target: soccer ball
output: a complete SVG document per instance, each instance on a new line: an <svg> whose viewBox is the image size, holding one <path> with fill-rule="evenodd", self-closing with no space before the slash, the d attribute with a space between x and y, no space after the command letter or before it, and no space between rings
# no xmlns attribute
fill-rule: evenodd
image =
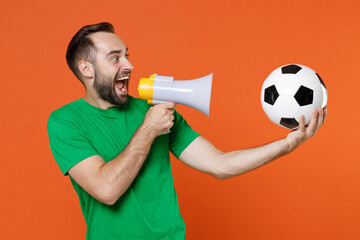
<svg viewBox="0 0 360 240"><path fill-rule="evenodd" d="M327 102L327 91L324 83L318 74L313 70L305 66L297 64L289 64L275 69L267 78L263 84L261 92L261 102L263 110L271 121L285 128L294 129L298 128L299 124L299 119L301 115L305 115L305 124L307 125L310 121L311 116L314 109L326 108Z"/></svg>

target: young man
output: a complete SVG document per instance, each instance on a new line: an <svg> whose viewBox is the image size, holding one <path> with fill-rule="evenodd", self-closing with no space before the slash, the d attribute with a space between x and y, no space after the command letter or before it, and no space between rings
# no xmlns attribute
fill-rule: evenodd
<svg viewBox="0 0 360 240"><path fill-rule="evenodd" d="M128 95L128 85L133 67L127 58L127 46L114 32L113 26L107 22L83 27L74 36L69 44L66 56L69 67L86 88L86 93L83 98L66 105L52 113L48 122L49 140L53 154L64 175L69 175L74 188L78 194L82 211L87 225L87 239L185 239L185 225L179 211L176 193L174 188L170 164L169 151L189 166L220 179L225 179L247 172L290 152L315 134L325 120L326 113L321 109L314 112L309 125L305 128L302 116L299 129L290 133L284 139L256 148L223 153L193 130L175 109L176 105L170 102L150 107L146 102ZM162 134L170 129L170 134Z"/></svg>

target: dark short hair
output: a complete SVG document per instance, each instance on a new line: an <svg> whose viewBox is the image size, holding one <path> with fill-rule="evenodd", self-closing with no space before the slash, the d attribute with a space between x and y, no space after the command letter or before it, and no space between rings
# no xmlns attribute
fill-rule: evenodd
<svg viewBox="0 0 360 240"><path fill-rule="evenodd" d="M66 56L66 60L68 65L71 70L80 81L82 81L80 72L77 65L80 60L85 60L92 63L95 63L96 49L92 41L88 35L92 33L99 32L106 32L115 33L115 29L114 29L113 25L107 22L103 22L98 24L88 25L83 27L74 35L69 44L67 49Z"/></svg>

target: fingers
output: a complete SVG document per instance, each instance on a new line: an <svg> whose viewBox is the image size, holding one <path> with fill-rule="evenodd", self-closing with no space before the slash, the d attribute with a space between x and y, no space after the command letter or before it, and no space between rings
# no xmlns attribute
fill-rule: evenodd
<svg viewBox="0 0 360 240"><path fill-rule="evenodd" d="M291 151L308 139L315 135L315 134L320 127L321 127L325 120L327 113L326 108L325 110L321 109L315 109L312 114L309 125L306 127L304 121L305 123L305 118L302 114L299 119L299 127L297 130L290 133L288 135L286 138L287 142L288 142L290 151Z"/></svg>
<svg viewBox="0 0 360 240"><path fill-rule="evenodd" d="M176 103L172 102L166 102L158 105L157 106L172 110L176 108Z"/></svg>
<svg viewBox="0 0 360 240"><path fill-rule="evenodd" d="M324 112L322 108L321 107L318 111L318 118L316 130L318 130L321 126L323 124L324 118Z"/></svg>
<svg viewBox="0 0 360 240"><path fill-rule="evenodd" d="M174 122L175 116L173 115L174 109L170 109L172 110L164 110L166 111L165 114L161 120L162 120L164 125L163 125L166 129L165 133L166 132L174 125ZM159 123L161 122L160 120Z"/></svg>
<svg viewBox="0 0 360 240"><path fill-rule="evenodd" d="M172 115L174 112L175 106L176 108L176 103L172 102L164 102L166 103L159 104L155 106L158 109L163 109L163 114L166 115Z"/></svg>
<svg viewBox="0 0 360 240"><path fill-rule="evenodd" d="M327 115L327 108L325 108L324 111L323 124L325 122Z"/></svg>
<svg viewBox="0 0 360 240"><path fill-rule="evenodd" d="M157 136L161 134L162 134L168 130L174 125L174 121L175 117L173 113L174 113L176 105L174 102L166 102L164 103L158 104L151 107L145 116L144 123L142 123L151 129L152 129L152 132Z"/></svg>
<svg viewBox="0 0 360 240"><path fill-rule="evenodd" d="M298 130L302 132L305 132L306 127L305 126L305 118L302 114L302 116L300 116L299 122L299 126Z"/></svg>
<svg viewBox="0 0 360 240"><path fill-rule="evenodd" d="M315 134L317 125L318 117L318 111L315 109L312 114L309 125L308 126L306 129L306 132L307 136L311 137L312 136Z"/></svg>

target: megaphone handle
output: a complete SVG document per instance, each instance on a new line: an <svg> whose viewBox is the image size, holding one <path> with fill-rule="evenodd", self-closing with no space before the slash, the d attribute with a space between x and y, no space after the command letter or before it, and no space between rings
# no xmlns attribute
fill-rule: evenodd
<svg viewBox="0 0 360 240"><path fill-rule="evenodd" d="M152 100L152 104L155 105L163 103L166 103L167 101L156 100ZM162 135L164 135L170 133L170 130L165 131L167 132L162 133Z"/></svg>

